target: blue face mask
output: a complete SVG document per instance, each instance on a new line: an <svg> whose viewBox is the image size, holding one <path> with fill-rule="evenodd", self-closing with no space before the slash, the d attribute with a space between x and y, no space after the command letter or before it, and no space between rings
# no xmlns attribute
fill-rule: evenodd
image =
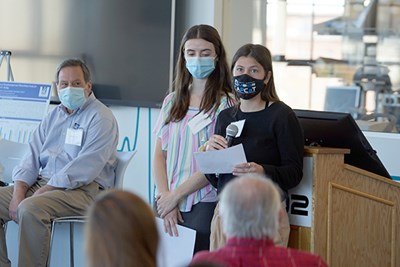
<svg viewBox="0 0 400 267"><path fill-rule="evenodd" d="M186 67L193 77L198 79L202 79L206 78L214 71L215 67L215 61L213 57L192 57L186 59Z"/></svg>
<svg viewBox="0 0 400 267"><path fill-rule="evenodd" d="M85 103L86 99L84 92L84 88L72 87L67 87L63 89L60 89L58 93L61 103L67 108L71 110L75 110L81 106Z"/></svg>

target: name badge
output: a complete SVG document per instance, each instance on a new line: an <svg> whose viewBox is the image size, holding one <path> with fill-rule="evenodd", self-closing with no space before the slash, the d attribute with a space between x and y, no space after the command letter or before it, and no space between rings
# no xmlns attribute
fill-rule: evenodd
<svg viewBox="0 0 400 267"><path fill-rule="evenodd" d="M234 122L230 123L236 125L238 127L238 131L235 137L240 137L242 131L245 123L245 119L242 120L241 120Z"/></svg>
<svg viewBox="0 0 400 267"><path fill-rule="evenodd" d="M194 117L189 121L188 125L192 133L192 134L196 134L212 122L211 118L206 114L202 112Z"/></svg>
<svg viewBox="0 0 400 267"><path fill-rule="evenodd" d="M67 144L79 146L81 146L82 142L83 134L83 129L78 129L68 128L67 131L65 142Z"/></svg>

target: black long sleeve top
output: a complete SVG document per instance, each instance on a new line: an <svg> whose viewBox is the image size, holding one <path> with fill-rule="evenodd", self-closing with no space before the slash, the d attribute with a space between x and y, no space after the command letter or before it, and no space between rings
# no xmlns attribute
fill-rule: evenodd
<svg viewBox="0 0 400 267"><path fill-rule="evenodd" d="M266 175L274 181L286 193L288 189L295 187L301 181L302 177L304 147L303 132L295 114L291 108L282 102L276 102L257 112L243 112L237 107L232 107L225 110L220 113L217 119L215 133L222 136L226 135L226 127L232 122L241 120L245 120L244 126L240 137L234 138L232 146L242 143L244 148L245 154L248 162L254 162L263 166ZM219 174L217 179L216 174L207 174L206 177L219 193L227 183L236 177L231 174Z"/></svg>

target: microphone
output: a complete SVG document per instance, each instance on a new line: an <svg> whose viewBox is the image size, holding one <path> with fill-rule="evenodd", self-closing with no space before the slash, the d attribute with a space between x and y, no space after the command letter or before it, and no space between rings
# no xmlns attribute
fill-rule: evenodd
<svg viewBox="0 0 400 267"><path fill-rule="evenodd" d="M233 124L229 124L226 129L226 134L225 139L227 140L228 146L229 148L232 144L233 140L238 132L239 130L237 126Z"/></svg>

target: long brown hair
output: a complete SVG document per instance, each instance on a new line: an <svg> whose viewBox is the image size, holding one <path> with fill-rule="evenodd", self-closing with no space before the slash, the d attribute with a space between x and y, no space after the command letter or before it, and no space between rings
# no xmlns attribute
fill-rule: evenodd
<svg viewBox="0 0 400 267"><path fill-rule="evenodd" d="M271 76L269 80L267 85L265 85L263 89L260 93L261 95L261 99L268 102L274 102L279 101L279 98L275 88L272 63L272 59L270 51L264 46L255 44L246 44L239 48L233 57L231 67L232 74L233 73L234 67L237 61L240 57L251 57L255 59L264 69L266 76L269 70L271 72Z"/></svg>
<svg viewBox="0 0 400 267"><path fill-rule="evenodd" d="M216 111L220 103L222 96L226 95L229 99L229 95L232 91L231 79L226 57L226 53L220 37L216 29L208 25L197 25L190 28L185 34L181 42L179 54L176 66L175 78L171 92L175 92L175 97L169 114L165 122L167 124L172 121L174 122L182 120L186 114L190 103L190 96L189 87L192 81L192 77L185 65L184 48L186 42L191 39L202 39L213 44L217 56L215 69L210 75L207 80L204 93L200 105L200 112Z"/></svg>
<svg viewBox="0 0 400 267"><path fill-rule="evenodd" d="M159 236L155 221L155 217L149 205L136 195L127 191L117 190L111 190L100 194L88 211L88 222L86 226L86 249L89 267L106 267L110 266L117 267L134 266L155 267Z"/></svg>

